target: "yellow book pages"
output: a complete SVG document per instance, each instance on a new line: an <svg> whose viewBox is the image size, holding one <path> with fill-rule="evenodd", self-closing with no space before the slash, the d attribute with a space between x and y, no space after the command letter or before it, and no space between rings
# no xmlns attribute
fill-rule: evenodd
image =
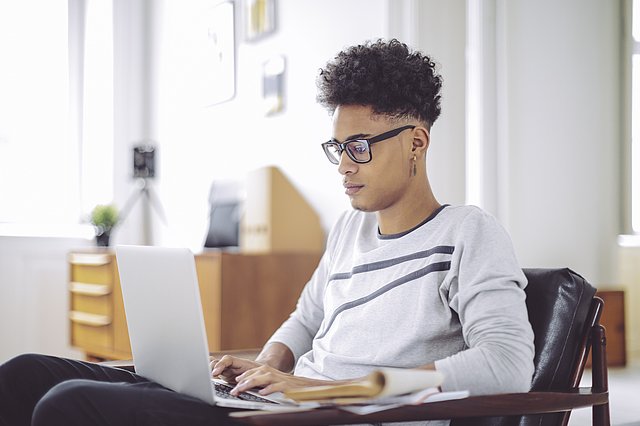
<svg viewBox="0 0 640 426"><path fill-rule="evenodd" d="M414 369L382 368L371 373L361 380L346 384L329 385L299 388L284 392L285 396L296 401L306 401L339 400L368 399L394 395L400 395L425 389L440 386L443 380L442 374L436 371Z"/></svg>
<svg viewBox="0 0 640 426"><path fill-rule="evenodd" d="M306 387L294 389L284 392L285 396L296 401L303 401L320 400L350 397L360 397L369 398L374 397L380 394L384 386L385 379L383 374L379 371L375 371L370 374L360 381L346 384Z"/></svg>

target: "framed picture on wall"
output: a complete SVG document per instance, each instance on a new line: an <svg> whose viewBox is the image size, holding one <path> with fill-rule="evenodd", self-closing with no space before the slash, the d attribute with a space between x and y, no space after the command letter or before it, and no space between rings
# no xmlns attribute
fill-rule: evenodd
<svg viewBox="0 0 640 426"><path fill-rule="evenodd" d="M245 37L246 41L256 41L272 33L276 30L276 0L244 0L245 32Z"/></svg>
<svg viewBox="0 0 640 426"><path fill-rule="evenodd" d="M231 100L235 96L236 88L235 51L236 47L234 15L234 2L230 0L225 0L213 3L204 9L200 17L202 23L200 27L201 51L201 80L198 88L204 106L210 106Z"/></svg>

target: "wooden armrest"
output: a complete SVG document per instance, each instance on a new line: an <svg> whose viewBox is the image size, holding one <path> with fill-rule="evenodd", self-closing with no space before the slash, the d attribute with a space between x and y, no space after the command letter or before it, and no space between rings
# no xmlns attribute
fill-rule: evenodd
<svg viewBox="0 0 640 426"><path fill-rule="evenodd" d="M333 408L324 408L301 412L277 413L234 418L234 422L256 425L330 425L410 421L451 419L455 418L516 415L546 413L567 411L576 408L608 403L608 392L595 392L588 388L581 388L572 392L536 392L478 396L462 399L399 407L389 410L368 415L358 415Z"/></svg>

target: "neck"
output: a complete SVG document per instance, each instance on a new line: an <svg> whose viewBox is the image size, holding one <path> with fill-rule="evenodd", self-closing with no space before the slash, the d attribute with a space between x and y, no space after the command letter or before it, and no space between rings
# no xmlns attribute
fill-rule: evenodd
<svg viewBox="0 0 640 426"><path fill-rule="evenodd" d="M427 184L419 191L415 191L412 195L402 202L376 213L379 227L380 233L384 235L396 234L408 231L421 223L432 214L435 210L441 206L435 197L427 180Z"/></svg>

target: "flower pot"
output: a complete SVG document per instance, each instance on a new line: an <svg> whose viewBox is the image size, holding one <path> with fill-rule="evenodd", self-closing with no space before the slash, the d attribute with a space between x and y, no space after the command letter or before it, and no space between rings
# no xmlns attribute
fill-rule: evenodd
<svg viewBox="0 0 640 426"><path fill-rule="evenodd" d="M104 247L105 247L109 246L110 240L110 231L105 231L99 234L96 234L96 242L97 246Z"/></svg>

